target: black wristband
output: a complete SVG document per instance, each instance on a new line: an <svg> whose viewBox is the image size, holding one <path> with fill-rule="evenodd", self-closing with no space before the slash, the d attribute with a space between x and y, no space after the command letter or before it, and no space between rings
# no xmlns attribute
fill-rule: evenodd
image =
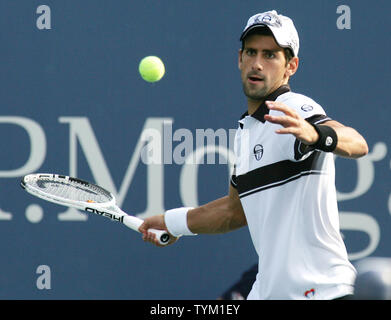
<svg viewBox="0 0 391 320"><path fill-rule="evenodd" d="M333 152L336 148L338 142L338 138L336 133L334 129L328 126L312 124L319 136L319 138L315 144L311 145L312 148L323 151L328 152Z"/></svg>

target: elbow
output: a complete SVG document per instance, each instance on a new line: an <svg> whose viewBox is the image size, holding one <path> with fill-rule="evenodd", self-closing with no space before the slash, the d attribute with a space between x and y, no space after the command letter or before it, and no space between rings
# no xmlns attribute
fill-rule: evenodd
<svg viewBox="0 0 391 320"><path fill-rule="evenodd" d="M235 205L236 206L231 206L227 212L229 212L228 226L227 231L232 231L238 229L247 225L247 221L242 207L240 202Z"/></svg>
<svg viewBox="0 0 391 320"><path fill-rule="evenodd" d="M368 154L369 153L369 149L367 144L365 140L364 141L363 146L362 150L363 148L363 152L362 156L364 156Z"/></svg>
<svg viewBox="0 0 391 320"><path fill-rule="evenodd" d="M367 155L369 152L368 144L367 143L365 139L360 133L356 132L356 136L353 141L355 142L355 149L352 157L357 159Z"/></svg>
<svg viewBox="0 0 391 320"><path fill-rule="evenodd" d="M229 231L235 230L245 226L247 225L247 221L244 213L242 208L240 208L240 209L234 212L233 213L229 222Z"/></svg>
<svg viewBox="0 0 391 320"><path fill-rule="evenodd" d="M368 145L367 144L365 140L363 139L359 144L357 149L356 152L355 152L351 154L351 158L353 158L357 159L367 155L369 151Z"/></svg>
<svg viewBox="0 0 391 320"><path fill-rule="evenodd" d="M352 158L353 158L357 159L367 155L369 152L369 148L367 143L365 139L361 134L357 133L357 135L355 139L355 147L353 152L352 150Z"/></svg>
<svg viewBox="0 0 391 320"><path fill-rule="evenodd" d="M367 155L369 151L368 145L364 139L363 139L359 141L356 141L356 143L351 145L351 147L345 148L337 148L335 154L342 157L352 159L358 159L362 157Z"/></svg>
<svg viewBox="0 0 391 320"><path fill-rule="evenodd" d="M360 144L360 150L359 154L357 158L359 158L365 156L369 153L369 150L368 145L365 139L363 137Z"/></svg>

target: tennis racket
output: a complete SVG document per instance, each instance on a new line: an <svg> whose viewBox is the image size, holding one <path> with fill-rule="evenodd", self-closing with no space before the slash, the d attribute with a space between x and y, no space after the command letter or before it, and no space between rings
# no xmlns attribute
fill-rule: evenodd
<svg viewBox="0 0 391 320"><path fill-rule="evenodd" d="M58 174L41 174L30 174L23 177L21 181L21 186L29 193L41 199L61 205L74 208L99 215L121 223L135 231L139 232L138 229L143 222L142 219L127 214L116 205L116 199L112 193L99 186L80 179ZM148 231L154 233L161 244L166 245L170 239L170 235L164 230L149 229Z"/></svg>

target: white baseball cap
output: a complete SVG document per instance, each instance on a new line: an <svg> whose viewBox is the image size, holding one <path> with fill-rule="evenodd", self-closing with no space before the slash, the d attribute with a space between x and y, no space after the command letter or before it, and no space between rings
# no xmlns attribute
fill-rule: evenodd
<svg viewBox="0 0 391 320"><path fill-rule="evenodd" d="M289 48L294 52L294 56L298 56L299 50L299 37L296 29L292 20L288 17L279 14L274 10L261 13L257 14L249 18L248 22L241 35L240 40L241 41L245 38L249 31L259 27L268 27L272 33L278 45L284 48Z"/></svg>

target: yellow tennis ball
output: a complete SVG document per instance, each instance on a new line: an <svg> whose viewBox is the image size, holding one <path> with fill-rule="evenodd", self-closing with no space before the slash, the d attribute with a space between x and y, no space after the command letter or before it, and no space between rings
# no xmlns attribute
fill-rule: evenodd
<svg viewBox="0 0 391 320"><path fill-rule="evenodd" d="M153 56L147 56L140 61L139 68L139 72L141 76L145 81L150 82L154 82L158 81L164 76L165 72L165 67L162 61L159 57Z"/></svg>

